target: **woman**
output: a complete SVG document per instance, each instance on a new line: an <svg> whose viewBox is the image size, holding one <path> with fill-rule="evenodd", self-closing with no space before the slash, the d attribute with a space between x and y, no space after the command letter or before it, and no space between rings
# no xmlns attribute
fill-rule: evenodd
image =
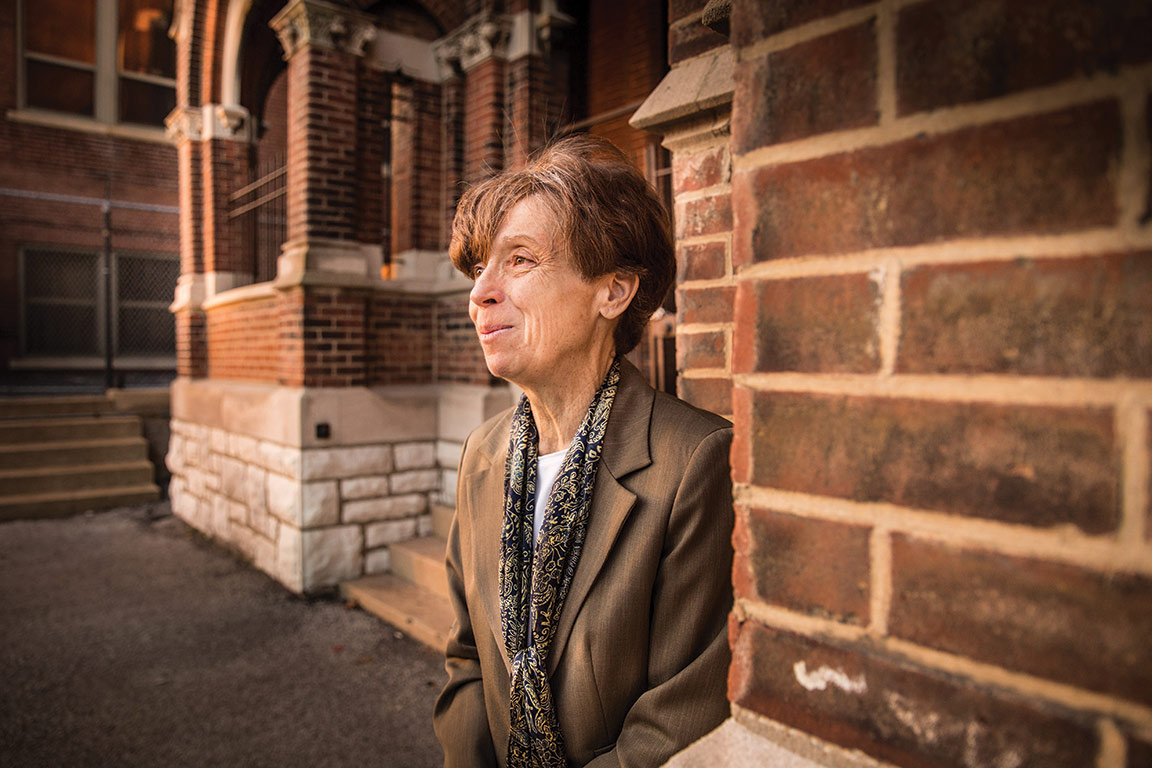
<svg viewBox="0 0 1152 768"><path fill-rule="evenodd" d="M731 429L727 421L651 389L622 355L634 348L672 282L675 266L666 212L641 175L612 144L592 136L572 136L549 147L525 169L505 173L471 188L459 203L450 248L454 265L474 279L469 308L491 373L517 384L525 393L518 406L475 429L464 446L447 558L449 587L455 616L446 651L449 679L437 702L434 723L448 766L656 766L722 722L728 712L725 692L731 553L732 506L728 464Z"/></svg>

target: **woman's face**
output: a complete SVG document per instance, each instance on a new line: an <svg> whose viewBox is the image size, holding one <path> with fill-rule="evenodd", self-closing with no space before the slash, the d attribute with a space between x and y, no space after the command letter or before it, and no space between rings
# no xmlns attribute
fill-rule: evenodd
<svg viewBox="0 0 1152 768"><path fill-rule="evenodd" d="M611 355L614 324L601 311L610 300L612 275L586 280L552 238L558 223L549 208L534 197L524 199L510 210L492 242L488 262L475 266L469 307L491 374L511 381L525 389L555 388L574 372L594 368Z"/></svg>

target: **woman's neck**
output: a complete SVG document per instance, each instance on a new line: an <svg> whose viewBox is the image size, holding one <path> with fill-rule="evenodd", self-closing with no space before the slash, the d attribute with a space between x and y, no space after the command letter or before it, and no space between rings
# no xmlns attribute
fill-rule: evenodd
<svg viewBox="0 0 1152 768"><path fill-rule="evenodd" d="M542 455L566 449L578 432L593 397L603 381L614 357L610 354L599 365L582 367L560 381L552 382L550 386L523 388L530 403L539 436L538 454Z"/></svg>

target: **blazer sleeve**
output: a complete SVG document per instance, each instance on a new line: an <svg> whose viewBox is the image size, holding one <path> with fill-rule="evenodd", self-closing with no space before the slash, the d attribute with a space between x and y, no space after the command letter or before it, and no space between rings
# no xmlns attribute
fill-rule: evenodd
<svg viewBox="0 0 1152 768"><path fill-rule="evenodd" d="M731 579L733 511L729 465L731 427L713 431L698 444L681 479L671 510L663 555L653 593L648 675L650 688L639 697L626 716L615 748L588 763L595 768L657 766L719 725L730 713L725 689L730 656L726 621L732 605Z"/></svg>
<svg viewBox="0 0 1152 768"><path fill-rule="evenodd" d="M482 674L465 592L460 537L460 509L451 524L446 554L446 567L450 602L454 615L445 650L448 680L435 703L433 721L434 730L444 752L444 768L496 767L497 763L486 712ZM462 453L461 467L467 450L467 442Z"/></svg>

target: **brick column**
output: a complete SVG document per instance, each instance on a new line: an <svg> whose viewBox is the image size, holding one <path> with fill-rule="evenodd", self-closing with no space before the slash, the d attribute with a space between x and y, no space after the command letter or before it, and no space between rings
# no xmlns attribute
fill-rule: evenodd
<svg viewBox="0 0 1152 768"><path fill-rule="evenodd" d="M202 221L203 207L203 188L200 170L202 162L201 128L202 124L202 110L183 107L173 111L166 120L168 135L177 148L179 188L181 275L177 284L171 309L175 317L177 356L177 372L179 376L204 377L207 371L207 356L204 313L201 307L206 295Z"/></svg>

